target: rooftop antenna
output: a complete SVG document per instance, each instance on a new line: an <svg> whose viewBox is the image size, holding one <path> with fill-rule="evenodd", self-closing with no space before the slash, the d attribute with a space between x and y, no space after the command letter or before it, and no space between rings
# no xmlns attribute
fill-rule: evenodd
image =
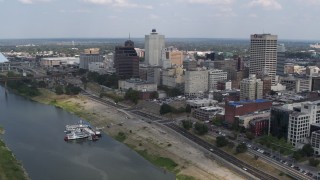
<svg viewBox="0 0 320 180"><path fill-rule="evenodd" d="M131 40L130 37L130 32L129 35L129 40Z"/></svg>

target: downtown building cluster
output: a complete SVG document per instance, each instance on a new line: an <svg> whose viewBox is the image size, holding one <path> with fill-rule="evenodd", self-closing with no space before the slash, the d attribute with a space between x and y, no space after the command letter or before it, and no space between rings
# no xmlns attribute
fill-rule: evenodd
<svg viewBox="0 0 320 180"><path fill-rule="evenodd" d="M160 99L167 96L165 89L172 89L178 92L192 109L192 116L203 121L210 121L214 119L220 119L226 127L237 127L246 129L256 136L260 136L269 134L276 137L285 139L296 148L300 148L305 144L312 144L316 154L320 154L320 115L319 101L309 100L320 97L317 92L320 88L320 72L318 66L305 66L288 60L285 55L286 49L284 44L278 44L278 36L269 34L251 34L250 41L249 56L241 56L224 52L206 51L192 51L180 50L172 46L167 47L165 43L165 37L153 29L150 34L145 35L144 49L136 48L132 40L125 41L123 46L116 46L113 53L103 55L95 48L85 50L78 58L80 68L104 74L116 74L119 79L118 85L119 91L124 92L130 89L138 91L142 100L153 98L152 94L157 91ZM58 66L67 59L59 58L42 58L42 66Z"/></svg>

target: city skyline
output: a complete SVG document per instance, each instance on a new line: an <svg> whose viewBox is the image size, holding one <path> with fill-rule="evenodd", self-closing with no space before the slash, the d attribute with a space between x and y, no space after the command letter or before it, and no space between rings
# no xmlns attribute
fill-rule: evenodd
<svg viewBox="0 0 320 180"><path fill-rule="evenodd" d="M241 1L237 0L177 0L169 1L165 0L161 1L131 0L71 0L67 1L59 0L0 0L0 15L8 18L2 22L2 26L0 29L0 39L21 38L116 38L125 37L130 33L132 37L142 38L149 33L151 29L156 28L159 33L164 35L169 38L249 38L250 34L261 33L269 33L278 35L279 39L293 39L320 40L320 34L316 31L320 27L314 22L317 22L317 11L320 6L320 0L245 0Z"/></svg>

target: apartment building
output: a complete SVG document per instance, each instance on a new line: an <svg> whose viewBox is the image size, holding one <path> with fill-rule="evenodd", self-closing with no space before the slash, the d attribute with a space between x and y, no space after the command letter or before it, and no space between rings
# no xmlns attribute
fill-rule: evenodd
<svg viewBox="0 0 320 180"><path fill-rule="evenodd" d="M240 100L250 100L261 99L263 96L263 81L260 80L262 79L258 79L255 77L257 76L252 74L252 75L249 76L249 78L243 79L240 83Z"/></svg>
<svg viewBox="0 0 320 180"><path fill-rule="evenodd" d="M214 90L218 89L217 88L217 85L219 81L223 81L227 80L227 72L224 71L219 69L211 69L213 70L209 70L208 79L208 89L209 91Z"/></svg>

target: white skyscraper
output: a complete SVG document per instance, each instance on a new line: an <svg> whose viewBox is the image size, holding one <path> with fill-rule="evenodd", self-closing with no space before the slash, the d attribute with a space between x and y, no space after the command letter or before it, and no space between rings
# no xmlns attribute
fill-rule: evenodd
<svg viewBox="0 0 320 180"><path fill-rule="evenodd" d="M165 47L165 36L163 35L158 34L154 28L150 34L151 35L145 35L145 61L147 65L156 66L162 65L161 60L161 52Z"/></svg>
<svg viewBox="0 0 320 180"><path fill-rule="evenodd" d="M250 52L250 64L249 73L251 74L255 74L259 75L266 74L271 77L272 81L272 84L275 85L276 83L275 78L276 74L277 60L277 35L265 34L253 34L255 35L251 35Z"/></svg>

